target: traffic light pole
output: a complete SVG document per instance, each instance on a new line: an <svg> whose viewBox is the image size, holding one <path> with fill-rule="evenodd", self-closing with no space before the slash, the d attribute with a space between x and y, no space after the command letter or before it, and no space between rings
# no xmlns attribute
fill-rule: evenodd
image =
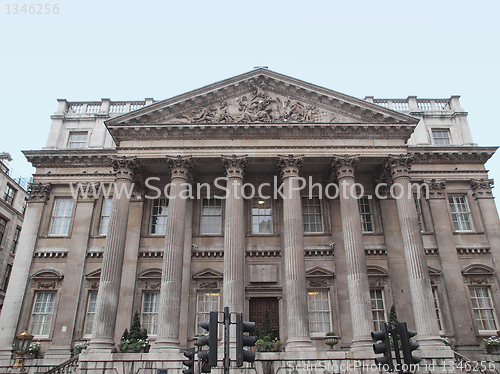
<svg viewBox="0 0 500 374"><path fill-rule="evenodd" d="M395 357L397 365L398 370L397 373L400 374L404 374L401 370L402 366L400 351L399 342L397 331L397 327L396 323L392 322L389 322L390 330L392 336L393 346L394 344Z"/></svg>
<svg viewBox="0 0 500 374"><path fill-rule="evenodd" d="M224 358L223 360L224 374L229 374L230 362L230 323L231 325L229 307L224 307Z"/></svg>

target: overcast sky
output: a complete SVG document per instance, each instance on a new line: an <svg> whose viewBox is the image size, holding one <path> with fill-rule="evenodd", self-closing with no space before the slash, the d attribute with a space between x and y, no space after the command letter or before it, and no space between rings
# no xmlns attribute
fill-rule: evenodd
<svg viewBox="0 0 500 374"><path fill-rule="evenodd" d="M42 148L46 142L51 121L50 117L56 110L58 97L71 101L120 100L165 99L251 70L254 66L265 65L274 71L356 97L401 98L413 95L423 98L445 98L460 94L462 107L469 112L469 122L475 142L481 145L500 145L499 115L500 55L500 1L462 1L464 0L374 1L236 1L79 1L57 0L49 5L50 11L56 3L59 14L14 14L13 3L2 2L0 18L0 98L1 122L0 151L8 151L15 160L10 165L18 175L27 176L34 172L20 151ZM500 155L496 154L487 164L491 177L497 177L500 187ZM21 10L23 0L15 0Z"/></svg>

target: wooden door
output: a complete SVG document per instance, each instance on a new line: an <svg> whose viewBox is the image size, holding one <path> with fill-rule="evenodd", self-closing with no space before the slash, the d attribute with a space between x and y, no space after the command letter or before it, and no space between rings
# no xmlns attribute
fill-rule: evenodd
<svg viewBox="0 0 500 374"><path fill-rule="evenodd" d="M265 317L266 310L269 310L270 322L271 327L279 327L279 321L278 302L277 298L251 298L249 304L249 320L256 323L256 327L261 327Z"/></svg>

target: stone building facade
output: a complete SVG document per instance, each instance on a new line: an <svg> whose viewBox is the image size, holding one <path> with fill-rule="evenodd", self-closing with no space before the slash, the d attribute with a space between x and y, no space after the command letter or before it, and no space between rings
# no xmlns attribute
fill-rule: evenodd
<svg viewBox="0 0 500 374"><path fill-rule="evenodd" d="M6 291L12 275L13 265L14 260L18 247L24 216L24 212L26 205L28 194L19 181L12 178L11 171L9 167L9 163L12 159L9 153L2 152L0 155L0 315L3 307Z"/></svg>
<svg viewBox="0 0 500 374"><path fill-rule="evenodd" d="M90 341L89 356L112 353L135 311L139 312L152 342L151 354L178 356L179 350L191 346L198 331L197 322L206 318L209 311L229 307L232 312L244 312L245 319L260 322L268 309L287 354L298 356L322 353L329 348L322 342L326 332L335 330L342 338L335 352L372 358L370 333L387 320L393 304L400 319L416 330L424 357L451 357L439 337L451 338L455 350L475 358L484 353L483 339L499 330L500 285L497 273L500 260L500 223L491 190L492 184L484 165L497 148L475 145L458 95L445 99L358 99L261 68L164 101L113 102L106 98L98 102L69 102L61 99L53 119L46 148L23 152L36 170L15 266L16 287L10 287L0 322L3 339L0 348L0 359L9 360L12 337L26 328L41 342L45 360L68 359L76 342Z"/></svg>

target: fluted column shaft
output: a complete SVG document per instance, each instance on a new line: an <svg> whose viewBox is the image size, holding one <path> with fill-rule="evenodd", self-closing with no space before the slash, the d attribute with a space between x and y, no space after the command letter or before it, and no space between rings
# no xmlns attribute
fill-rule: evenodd
<svg viewBox="0 0 500 374"><path fill-rule="evenodd" d="M369 288L366 259L363 241L361 222L357 200L353 194L355 181L354 171L358 161L357 157L334 157L333 166L337 175L340 192L340 202L342 222L342 227L347 268L348 285L353 333L353 348L363 347L372 345L370 335L373 328L373 320Z"/></svg>
<svg viewBox="0 0 500 374"><path fill-rule="evenodd" d="M179 157L169 159L172 169L170 186L168 214L164 247L161 286L159 305L158 337L153 348L156 351L180 351L179 339L181 294L182 286L182 276L185 230L186 207L187 201L188 180L192 162L190 157Z"/></svg>
<svg viewBox="0 0 500 374"><path fill-rule="evenodd" d="M391 156L388 163L395 188L393 189L396 200L398 214L402 236L411 296L416 331L418 332L418 339L421 344L436 344L440 341L439 334L439 329L436 317L428 269L425 252L419 226L417 213L411 188L409 174L409 170L411 166L412 158L407 156L393 157Z"/></svg>
<svg viewBox="0 0 500 374"><path fill-rule="evenodd" d="M246 156L240 157L233 156L229 157L222 156L223 165L226 171L227 183L227 194L225 204L224 255L223 294L223 307L229 307L230 312L242 313L244 309L245 291L244 273L245 267L245 243L244 210L244 202L241 191L247 160Z"/></svg>
<svg viewBox="0 0 500 374"><path fill-rule="evenodd" d="M279 157L278 162L283 182L283 251L282 255L284 267L284 280L287 328L288 336L286 347L286 351L310 349L311 345L309 334L309 324L307 298L307 289L304 250L302 206L299 185L299 172L302 162L302 157L294 157L290 155L285 157Z"/></svg>
<svg viewBox="0 0 500 374"><path fill-rule="evenodd" d="M12 276L7 289L0 320L0 360L10 360L12 352L12 344L16 334L23 331L17 331L18 322L20 315L26 288L28 283L30 269L34 250L36 245L40 223L43 214L43 210L50 193L51 185L38 183L30 186L30 193L29 200L23 222L23 229L19 241L13 265ZM24 329L27 326L19 326Z"/></svg>
<svg viewBox="0 0 500 374"><path fill-rule="evenodd" d="M105 245L98 293L97 297L90 349L94 351L111 352L115 350L115 344L114 339L123 263L127 227L130 203L130 196L124 191L131 191L136 164L134 159L123 158L113 159L113 167L116 173L113 199Z"/></svg>

